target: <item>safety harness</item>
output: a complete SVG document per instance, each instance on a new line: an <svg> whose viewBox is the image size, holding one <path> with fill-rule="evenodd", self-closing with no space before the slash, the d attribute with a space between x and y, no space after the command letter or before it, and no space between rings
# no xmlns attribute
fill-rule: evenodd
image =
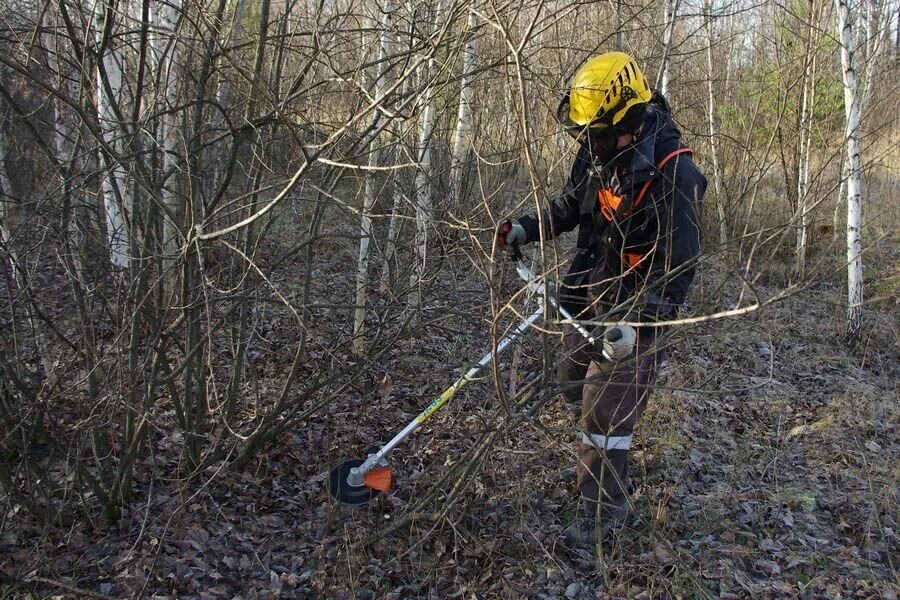
<svg viewBox="0 0 900 600"><path fill-rule="evenodd" d="M638 193L631 201L621 195L615 194L611 188L598 188L595 193L593 188L587 190L580 208L579 221L579 231L577 245L579 255L590 252L590 242L593 231L594 197L606 222L604 226L604 231L612 221L621 219L631 215L633 211L641 205L653 180L652 176L643 184ZM639 268L647 255L640 253L622 253L623 265L630 269ZM694 154L690 148L680 148L669 153L657 164L657 173L661 173L663 168L672 158L684 153ZM595 188L599 185L593 177L592 179Z"/></svg>

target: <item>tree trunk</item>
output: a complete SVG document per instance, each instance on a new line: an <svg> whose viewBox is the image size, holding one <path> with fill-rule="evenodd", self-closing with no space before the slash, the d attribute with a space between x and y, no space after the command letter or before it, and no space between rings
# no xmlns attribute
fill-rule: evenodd
<svg viewBox="0 0 900 600"><path fill-rule="evenodd" d="M422 286L426 269L428 243L428 227L431 219L433 202L432 189L431 145L436 111L433 84L428 82L424 91L426 104L422 116L417 158L414 199L415 205L416 225L414 241L415 255L409 281L410 291L409 307L415 321L420 318L423 294ZM423 68L425 75L422 80L426 82L434 73L436 61L432 57ZM443 2L438 2L434 23L440 23L443 11Z"/></svg>
<svg viewBox="0 0 900 600"><path fill-rule="evenodd" d="M17 281L17 273L15 267L15 258L12 248L7 246L10 240L9 228L9 217L12 213L13 197L12 185L8 175L6 163L9 154L8 149L7 121L11 112L5 102L1 101L3 113L3 118L0 124L0 253L5 252L8 258L0 268L6 272L6 281Z"/></svg>
<svg viewBox="0 0 900 600"><path fill-rule="evenodd" d="M713 169L714 193L718 220L719 238L719 244L723 247L727 244L728 238L725 210L725 200L722 196L721 172L719 166L717 136L715 118L715 100L713 84L714 75L713 56L713 9L711 0L705 2L707 43L706 48L708 72L707 81L709 146Z"/></svg>
<svg viewBox="0 0 900 600"><path fill-rule="evenodd" d="M98 21L96 40L100 53L96 74L97 96L97 113L102 136L108 147L120 158L123 154L125 133L118 117L124 104L124 93L123 52L115 38L116 23L107 25L105 20L114 18L119 13L97 1L94 7L95 17ZM126 220L126 213L133 213L126 186L126 173L118 159L101 150L100 160L104 173L101 186L111 264L120 268L127 268L130 249L129 233Z"/></svg>
<svg viewBox="0 0 900 600"><path fill-rule="evenodd" d="M357 269L352 350L356 356L363 356L365 352L365 307L368 295L369 261L369 249L373 234L372 212L376 201L379 183L377 171L370 170L366 172L365 187L360 225L360 242ZM393 5L391 1L387 0L384 5L380 36L380 56L383 60L390 55L390 33L392 25ZM386 90L390 87L387 83L387 65L381 65L375 79L375 98L383 103ZM377 135L370 143L369 166L374 167L380 165L381 135ZM384 117L376 110L374 118L376 123L378 119Z"/></svg>
<svg viewBox="0 0 900 600"><path fill-rule="evenodd" d="M183 8L183 0L171 0L158 6L155 22L160 32L156 45L157 66L162 70L160 79L163 92L163 113L160 125L161 145L163 153L163 166L164 178L162 190L163 205L167 208L163 226L164 253L169 260L173 259L180 249L181 224L185 210L183 193L181 192L180 161L179 154L183 152L184 140L179 134L182 130L178 122L180 112L175 110L178 105L180 56L177 28Z"/></svg>
<svg viewBox="0 0 900 600"><path fill-rule="evenodd" d="M656 86L665 97L668 94L669 84L669 57L677 16L677 12L680 0L666 0L665 7L665 27L664 31L662 55Z"/></svg>
<svg viewBox="0 0 900 600"><path fill-rule="evenodd" d="M231 94L231 82L227 75L220 75L221 79L216 90L216 102L217 106L213 111L210 124L210 130L217 136L224 123L224 111L228 111ZM234 45L241 43L243 28L243 21L249 0L237 0L235 4L231 27L222 45L226 52ZM210 178L209 193L211 197L223 179L227 161L228 147L224 144L219 144L211 149L215 153L213 157L213 174Z"/></svg>
<svg viewBox="0 0 900 600"><path fill-rule="evenodd" d="M857 85L856 56L857 51L855 35L847 0L835 0L837 11L844 93L846 121L846 147L848 163L847 192L847 262L848 286L847 331L848 338L852 341L858 340L861 332L863 295L863 275L861 231L862 224L860 114L857 98L858 89Z"/></svg>
<svg viewBox="0 0 900 600"><path fill-rule="evenodd" d="M622 32L623 23L622 14L622 0L616 0L616 19L615 42L615 50L622 51L623 47Z"/></svg>
<svg viewBox="0 0 900 600"><path fill-rule="evenodd" d="M450 206L451 210L457 210L462 199L464 183L464 167L468 151L468 133L471 117L471 104L473 91L472 82L476 53L476 14L477 0L472 0L472 4L468 19L466 37L463 55L462 72L455 138L450 169Z"/></svg>
<svg viewBox="0 0 900 600"><path fill-rule="evenodd" d="M811 115L815 92L815 72L818 43L817 29L818 17L815 0L810 0L809 7L807 34L804 62L804 72L800 82L802 87L798 139L797 212L795 224L796 230L796 269L799 280L804 279L806 272L807 239L809 222L808 205L809 167L811 140Z"/></svg>

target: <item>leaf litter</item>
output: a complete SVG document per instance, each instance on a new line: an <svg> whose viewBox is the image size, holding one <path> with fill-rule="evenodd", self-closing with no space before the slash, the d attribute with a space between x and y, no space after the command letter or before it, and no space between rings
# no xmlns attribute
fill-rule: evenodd
<svg viewBox="0 0 900 600"><path fill-rule="evenodd" d="M214 469L202 488L160 475L138 485L137 502L125 507L118 522L93 528L80 521L66 529L40 526L10 503L1 534L0 578L28 597L66 597L70 588L113 597L188 598L684 598L703 597L896 598L900 491L898 487L900 361L888 314L874 315L865 357L839 343L840 318L828 318L829 293L809 290L745 318L706 322L679 334L638 431L633 472L638 519L600 556L562 549L559 534L574 513L575 414L562 400L552 399L510 431L503 433L449 510L443 511L450 489L433 489L442 475L470 460L480 438L510 418L493 393L490 376L462 391L444 411L394 454L397 488L362 511L333 505L324 489L329 468L343 458L362 455L385 441L485 349L488 313L483 305L483 296L466 292L455 307L468 314L441 321L454 331L401 340L375 368L371 390L350 389L323 411L285 433L243 469ZM158 465L177 464L178 434L171 432L157 439ZM520 372L540 372L540 350L534 335L523 344ZM426 315L440 316L457 288L436 283ZM274 367L261 386L277 391L283 371ZM406 523L367 545L360 544L399 519ZM39 572L42 583L20 584ZM460 276L468 291L479 284Z"/></svg>

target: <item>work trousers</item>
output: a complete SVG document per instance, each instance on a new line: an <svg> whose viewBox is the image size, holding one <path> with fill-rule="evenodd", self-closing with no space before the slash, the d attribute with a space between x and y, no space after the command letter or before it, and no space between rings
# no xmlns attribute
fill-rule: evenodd
<svg viewBox="0 0 900 600"><path fill-rule="evenodd" d="M583 500L611 507L618 507L625 503L628 493L628 462L634 429L645 408L650 389L664 353L656 345L656 331L652 328L640 328L632 357L615 362L606 361L588 347L584 338L571 325L565 332L566 355L559 364L558 377L564 393L571 403L581 402L581 414L579 436L578 486Z"/></svg>

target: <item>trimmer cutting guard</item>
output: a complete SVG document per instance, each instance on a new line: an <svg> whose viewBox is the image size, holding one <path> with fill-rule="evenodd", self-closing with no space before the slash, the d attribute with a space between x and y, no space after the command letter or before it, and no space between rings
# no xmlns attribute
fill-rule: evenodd
<svg viewBox="0 0 900 600"><path fill-rule="evenodd" d="M333 467L329 474L329 493L335 500L344 505L355 506L365 505L381 493L389 489L391 477L389 469L385 467L378 467L367 473L363 484L358 486L351 485L348 481L351 469L358 467L364 463L364 459L351 459ZM387 471L387 486L384 485L385 478L382 471ZM369 476L374 471L379 473L375 476ZM366 483L372 483L374 487L369 487Z"/></svg>

